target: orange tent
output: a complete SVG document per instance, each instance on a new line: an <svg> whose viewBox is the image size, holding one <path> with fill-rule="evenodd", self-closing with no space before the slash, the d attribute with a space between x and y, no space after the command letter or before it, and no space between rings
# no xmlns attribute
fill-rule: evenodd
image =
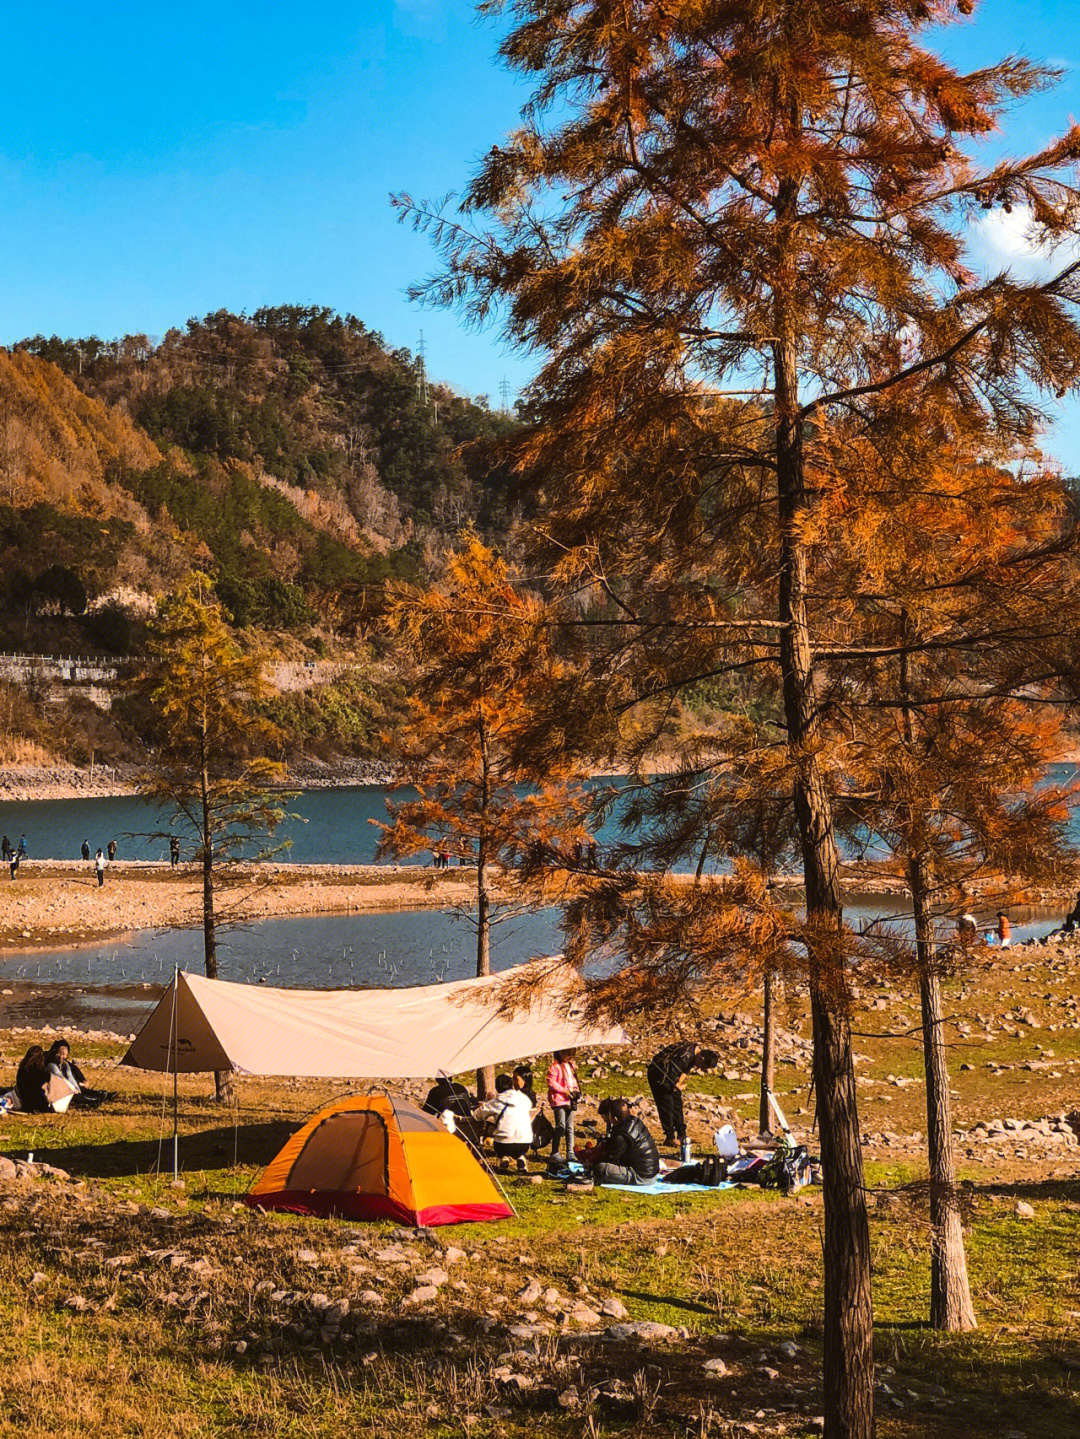
<svg viewBox="0 0 1080 1439"><path fill-rule="evenodd" d="M317 1112L288 1141L245 1197L248 1205L297 1213L363 1219L391 1218L417 1226L500 1219L514 1214L493 1180L463 1140L447 1131L440 1121L405 1100L382 1093L342 1099Z"/></svg>

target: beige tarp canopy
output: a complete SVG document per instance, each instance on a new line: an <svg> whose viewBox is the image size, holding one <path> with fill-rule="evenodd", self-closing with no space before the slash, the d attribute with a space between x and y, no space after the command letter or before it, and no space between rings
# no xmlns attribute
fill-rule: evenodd
<svg viewBox="0 0 1080 1439"><path fill-rule="evenodd" d="M180 971L149 1017L121 1063L160 1072L202 1072L231 1069L245 1074L332 1078L416 1078L475 1069L565 1047L623 1044L627 1038L622 1028L598 1028L587 1024L573 997L580 986L574 971L557 960L533 961L537 984L529 1008L504 1017L490 1001L501 975L415 988L356 990L312 990L276 988L214 980Z"/></svg>

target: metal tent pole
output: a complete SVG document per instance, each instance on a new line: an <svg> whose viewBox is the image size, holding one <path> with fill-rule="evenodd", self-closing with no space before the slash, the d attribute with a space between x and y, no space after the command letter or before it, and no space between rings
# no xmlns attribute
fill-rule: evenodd
<svg viewBox="0 0 1080 1439"><path fill-rule="evenodd" d="M177 1010L179 965L174 968L171 1033L170 1040L170 1055L173 1072L173 1184L178 1184L178 1054L177 1027Z"/></svg>

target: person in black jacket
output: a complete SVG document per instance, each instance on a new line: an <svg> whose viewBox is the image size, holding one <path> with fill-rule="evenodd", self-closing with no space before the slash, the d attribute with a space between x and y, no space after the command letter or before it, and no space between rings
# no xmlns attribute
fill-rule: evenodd
<svg viewBox="0 0 1080 1439"><path fill-rule="evenodd" d="M685 1041L666 1046L653 1057L647 1069L647 1078L663 1131L665 1145L680 1144L687 1137L682 1095L687 1074L693 1070L703 1071L715 1067L719 1058L717 1054L693 1042Z"/></svg>
<svg viewBox="0 0 1080 1439"><path fill-rule="evenodd" d="M448 1110L457 1118L469 1118L476 1104L474 1097L464 1084L450 1080L447 1076L440 1076L428 1094L422 1107L426 1112L436 1115Z"/></svg>
<svg viewBox="0 0 1080 1439"><path fill-rule="evenodd" d="M591 1166L591 1177L596 1184L649 1185L659 1173L659 1155L654 1139L640 1118L632 1113L629 1102L623 1097L605 1103L606 1115L609 1127L606 1137L599 1147L596 1158Z"/></svg>

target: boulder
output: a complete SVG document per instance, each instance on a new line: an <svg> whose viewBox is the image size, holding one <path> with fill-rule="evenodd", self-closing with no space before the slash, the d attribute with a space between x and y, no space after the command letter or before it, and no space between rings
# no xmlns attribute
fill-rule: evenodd
<svg viewBox="0 0 1080 1439"><path fill-rule="evenodd" d="M628 1342L636 1340L642 1342L656 1342L669 1341L678 1337L678 1330L672 1326L653 1321L630 1321L609 1326L605 1331L605 1337L613 1341Z"/></svg>
<svg viewBox="0 0 1080 1439"><path fill-rule="evenodd" d="M403 1306L414 1307L429 1303L437 1299L440 1290L434 1285L419 1285L401 1301Z"/></svg>

